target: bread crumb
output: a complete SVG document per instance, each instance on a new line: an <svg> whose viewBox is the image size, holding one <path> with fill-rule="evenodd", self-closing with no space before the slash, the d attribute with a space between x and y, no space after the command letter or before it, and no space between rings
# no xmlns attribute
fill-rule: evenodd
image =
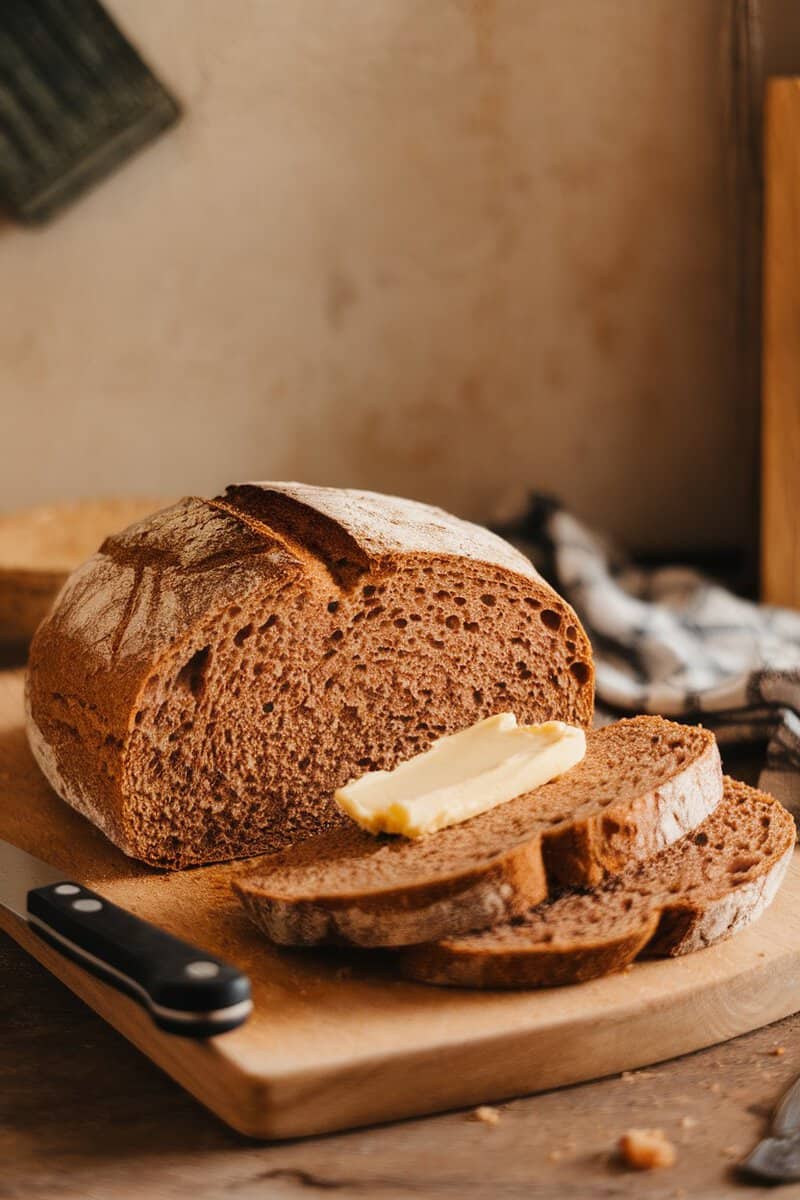
<svg viewBox="0 0 800 1200"><path fill-rule="evenodd" d="M567 1140L557 1147L552 1148L547 1155L548 1161L555 1163L569 1157L574 1154L577 1149L577 1143L572 1140Z"/></svg>
<svg viewBox="0 0 800 1200"><path fill-rule="evenodd" d="M637 1170L649 1170L672 1166L676 1159L676 1150L660 1129L630 1129L618 1140L618 1154L626 1165Z"/></svg>
<svg viewBox="0 0 800 1200"><path fill-rule="evenodd" d="M698 1119L689 1115L684 1115L681 1119L680 1123L682 1128L689 1129L698 1125Z"/></svg>
<svg viewBox="0 0 800 1200"><path fill-rule="evenodd" d="M780 1045L775 1047L770 1051L771 1055L778 1057L783 1056L786 1052L785 1046Z"/></svg>
<svg viewBox="0 0 800 1200"><path fill-rule="evenodd" d="M721 1086L718 1082L714 1082L708 1085L708 1090L715 1094L720 1094L722 1090Z"/></svg>
<svg viewBox="0 0 800 1200"><path fill-rule="evenodd" d="M725 1147L722 1152L725 1157L732 1159L737 1159L741 1157L743 1152L740 1146L730 1145L732 1146Z"/></svg>
<svg viewBox="0 0 800 1200"><path fill-rule="evenodd" d="M490 1126L496 1126L500 1120L500 1112L497 1108L487 1105L483 1105L476 1108L471 1115L474 1120L479 1121Z"/></svg>

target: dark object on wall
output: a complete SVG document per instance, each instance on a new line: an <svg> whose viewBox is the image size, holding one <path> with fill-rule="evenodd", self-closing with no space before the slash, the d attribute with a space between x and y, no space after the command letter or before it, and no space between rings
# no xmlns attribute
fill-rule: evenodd
<svg viewBox="0 0 800 1200"><path fill-rule="evenodd" d="M177 120L180 110L176 101L158 81L96 0L2 0L0 7L0 206L18 220L33 223L46 221L93 186Z"/></svg>

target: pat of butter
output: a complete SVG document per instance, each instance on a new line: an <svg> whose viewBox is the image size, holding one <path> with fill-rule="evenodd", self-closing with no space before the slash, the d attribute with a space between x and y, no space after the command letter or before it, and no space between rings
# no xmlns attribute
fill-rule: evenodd
<svg viewBox="0 0 800 1200"><path fill-rule="evenodd" d="M460 732L435 741L429 750L404 762L391 771L371 771L334 792L338 806L368 832L420 837L476 816L544 784L576 765L585 756L586 742L584 730L558 721L519 727L514 713L502 713L484 720Z"/></svg>

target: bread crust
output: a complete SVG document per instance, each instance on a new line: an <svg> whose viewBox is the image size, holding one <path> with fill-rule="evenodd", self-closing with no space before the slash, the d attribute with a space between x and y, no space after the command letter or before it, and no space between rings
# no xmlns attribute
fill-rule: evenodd
<svg viewBox="0 0 800 1200"><path fill-rule="evenodd" d="M233 883L249 915L273 942L286 945L348 944L363 947L388 947L433 941L438 937L487 928L514 918L548 896L548 883L590 887L632 860L647 859L701 823L716 807L723 794L722 770L716 741L709 731L693 729L690 736L700 744L699 752L656 787L642 788L631 800L597 808L579 817L569 816L554 827L536 819L526 837L506 833L527 809L532 815L549 798L548 786L470 821L452 832L440 831L429 844L440 846L446 861L448 846L469 831L477 845L501 843L496 853L459 869L420 870L420 879L396 885L378 878L369 890L353 887L346 877L327 893L321 885L303 896L287 895L281 870L310 855L322 863L341 858L347 865L360 855L368 861L378 843L373 835L350 828L330 833L266 859L254 873ZM608 742L635 731L638 744L653 737L676 738L688 730L661 717L641 716L589 733L586 765L603 760ZM414 843L399 842L412 855ZM562 780L568 786L574 772Z"/></svg>
<svg viewBox="0 0 800 1200"><path fill-rule="evenodd" d="M341 899L320 897L291 902L274 895L265 900L263 892L244 881L233 880L233 887L251 919L275 944L312 946L331 945L377 948L417 943L422 937L439 938L448 936L455 929L483 929L509 919L526 904L526 896L545 897L548 889L539 847L532 845L523 847L485 871L475 871L404 892L394 891Z"/></svg>
<svg viewBox="0 0 800 1200"><path fill-rule="evenodd" d="M629 929L590 947L555 947L541 954L500 951L489 955L473 947L445 940L417 946L399 952L399 969L404 978L437 986L500 990L530 989L577 984L621 970L630 963L643 951L658 925L658 914L653 913L634 929Z"/></svg>
<svg viewBox="0 0 800 1200"><path fill-rule="evenodd" d="M618 874L632 859L641 860L648 859L700 824L716 807L722 796L722 768L716 740L710 731L706 731L704 749L698 757L656 788L643 790L631 803L611 805L579 822L568 823L547 833L543 841L543 850L548 878L562 885L573 887L596 886L608 875ZM652 716L633 719L655 729L661 720Z"/></svg>
<svg viewBox="0 0 800 1200"><path fill-rule="evenodd" d="M69 576L48 617L39 627L31 645L26 680L26 727L33 756L54 790L124 851L137 858L137 842L124 788L124 761L127 746L147 684L169 652L191 639L193 627L208 614L238 600L246 591L271 582L276 594L300 568L278 541L271 542L198 498L189 498L105 540L99 551Z"/></svg>
<svg viewBox="0 0 800 1200"><path fill-rule="evenodd" d="M285 483L235 485L214 502L190 497L106 540L98 553L72 574L32 643L26 691L27 725L32 751L53 788L127 853L157 866L177 867L260 853L341 821L330 802L319 801L319 822L312 812L284 811L282 799L268 802L258 818L258 771L253 771L246 796L217 771L220 781L203 775L176 794L174 779L159 797L156 753L148 775L139 748L155 701L166 704L182 663L211 645L231 613L250 603L278 611L307 602L316 630L340 602L344 607L363 586L446 565L496 580L535 598L536 611L552 612L556 627L541 630L576 670L568 679L569 695L548 682L545 662L528 672L569 720L587 726L594 706L590 644L576 616L522 555L495 535L428 506L376 494ZM178 826L205 787L209 817L206 832L198 815L191 837ZM157 837L153 832L159 803L175 807L174 829ZM473 720L504 706L481 695L476 678ZM398 752L380 745L379 713L375 713L369 731L380 755ZM434 711L432 736L451 729L446 712ZM210 752L225 732L226 716L202 743ZM320 728L337 716L320 708ZM224 827L225 805L232 809L228 827ZM490 624L500 607L483 614ZM265 719L264 740L273 735ZM173 729L178 748L184 734ZM239 815L249 811L250 826Z"/></svg>
<svg viewBox="0 0 800 1200"><path fill-rule="evenodd" d="M345 535L354 551L354 558L365 566L411 554L460 557L513 571L548 587L529 559L502 538L485 528L463 520L434 506L396 496L360 490L319 487L295 482L253 482L228 487L223 502L230 508L258 520L260 514L271 523L266 528L292 534L302 530L309 542L308 531L314 529L319 552L329 559L341 554L341 534Z"/></svg>
<svg viewBox="0 0 800 1200"><path fill-rule="evenodd" d="M774 899L793 855L796 834L793 818L776 800L741 783L726 779L725 803L734 817L733 799L737 794L753 805L767 806L776 827L769 852L752 864L744 881L714 890L710 894L674 895L667 878L661 893L642 903L632 883L630 889L633 913L597 939L570 943L567 935L554 930L550 943L538 938L526 942L522 925L512 945L502 932L492 942L492 930L477 938L453 938L397 952L398 967L405 978L436 985L486 989L521 989L577 983L621 969L641 956L679 956L713 945L755 922ZM735 834L727 853L736 850ZM652 869L659 871L659 858Z"/></svg>

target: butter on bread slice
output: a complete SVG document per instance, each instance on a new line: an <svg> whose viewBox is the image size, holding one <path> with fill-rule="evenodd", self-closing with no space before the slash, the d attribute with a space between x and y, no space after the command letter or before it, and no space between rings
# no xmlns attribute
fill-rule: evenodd
<svg viewBox="0 0 800 1200"><path fill-rule="evenodd" d="M716 741L707 729L677 725L659 717L645 716L620 721L588 734L586 757L565 775L477 817L420 839L371 835L353 825L312 838L264 858L256 871L233 884L252 920L276 943L290 945L341 944L368 947L409 945L491 926L523 913L546 897L550 885L592 886L630 861L649 858L701 823L716 807L722 796L722 773Z"/></svg>
<svg viewBox="0 0 800 1200"><path fill-rule="evenodd" d="M436 740L429 750L404 761L391 771L371 771L337 790L334 797L338 806L366 832L401 834L410 837L420 837L473 818L557 778L576 765L585 755L586 731L556 720L536 725L518 725L514 714L507 712L488 717L463 730Z"/></svg>

